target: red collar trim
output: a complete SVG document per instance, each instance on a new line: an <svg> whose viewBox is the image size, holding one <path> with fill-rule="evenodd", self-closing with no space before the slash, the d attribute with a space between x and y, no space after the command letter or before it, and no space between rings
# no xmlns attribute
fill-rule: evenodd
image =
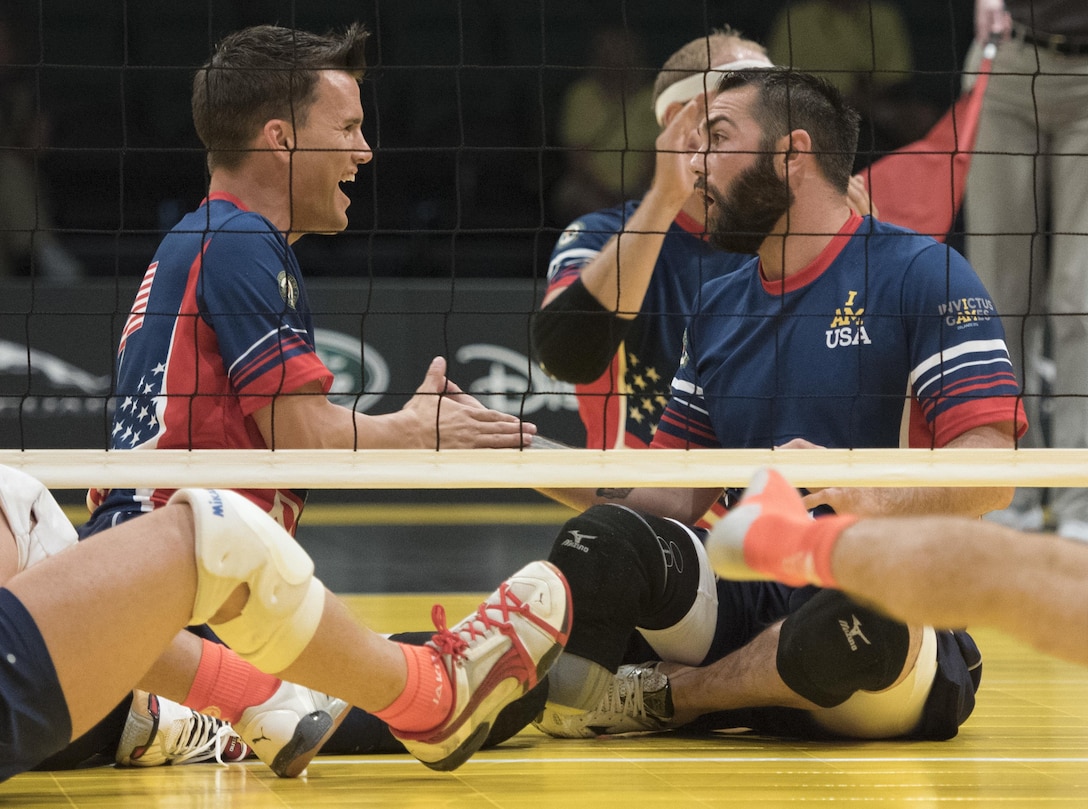
<svg viewBox="0 0 1088 809"><path fill-rule="evenodd" d="M765 292L776 295L791 292L806 286L819 278L822 274L840 254L862 223L862 217L852 211L850 216L815 259L806 267L782 281L766 279L761 260L759 266L760 279Z"/></svg>
<svg viewBox="0 0 1088 809"><path fill-rule="evenodd" d="M230 202L243 211L248 212L249 210L245 204L237 197L229 193L220 191L211 193L202 201L201 205L204 205L213 200L221 200Z"/></svg>
<svg viewBox="0 0 1088 809"><path fill-rule="evenodd" d="M695 236L704 240L708 240L709 236L704 225L682 210L681 210L676 217L674 221L683 230Z"/></svg>

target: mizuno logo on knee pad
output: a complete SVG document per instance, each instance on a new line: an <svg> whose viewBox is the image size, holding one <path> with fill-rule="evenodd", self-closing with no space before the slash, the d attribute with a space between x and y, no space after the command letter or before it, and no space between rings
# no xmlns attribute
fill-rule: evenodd
<svg viewBox="0 0 1088 809"><path fill-rule="evenodd" d="M590 549L586 546L581 544L582 540L589 539L597 539L597 536L584 534L576 529L570 529L566 532L572 537L563 541L560 546L568 547L583 553L588 553Z"/></svg>
<svg viewBox="0 0 1088 809"><path fill-rule="evenodd" d="M214 516L220 517L224 517L224 508L222 498L218 491L211 489L207 491L210 499L210 507Z"/></svg>
<svg viewBox="0 0 1088 809"><path fill-rule="evenodd" d="M867 646L872 644L862 631L860 621L856 615L852 615L853 623L852 625L840 618L838 622L852 651L857 651L858 647L856 639L861 639Z"/></svg>

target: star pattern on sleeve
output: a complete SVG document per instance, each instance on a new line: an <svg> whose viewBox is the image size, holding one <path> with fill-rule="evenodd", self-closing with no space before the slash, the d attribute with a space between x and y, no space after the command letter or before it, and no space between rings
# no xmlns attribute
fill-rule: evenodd
<svg viewBox="0 0 1088 809"><path fill-rule="evenodd" d="M162 403L161 395L165 377L166 365L160 362L140 379L135 392L124 397L118 405L114 414L111 443L114 448L132 448L144 443L160 431L159 407Z"/></svg>

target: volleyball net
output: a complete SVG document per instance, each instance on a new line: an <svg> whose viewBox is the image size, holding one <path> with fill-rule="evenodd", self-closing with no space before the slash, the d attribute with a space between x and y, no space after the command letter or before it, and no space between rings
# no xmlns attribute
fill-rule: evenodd
<svg viewBox="0 0 1088 809"><path fill-rule="evenodd" d="M377 156L355 182L347 232L334 237L308 236L296 246L311 294L319 354L335 376L333 399L366 413L394 411L412 395L431 356L447 356L452 378L485 404L537 424L542 434L576 447L584 442L578 395L635 396L633 392L582 393L544 374L534 360L528 325L546 287L549 257L578 210L566 173L572 152L588 152L621 169L615 193L635 199L647 183L654 134L639 142L631 119L621 145L573 146L576 126L564 119L569 90L595 71L616 74L632 101L651 84L666 57L685 42L727 23L768 46L785 35L786 53L799 53L807 33L797 20L778 21L786 3L730 4L709 0L666 9L650 1L485 3L458 0L403 3L283 0L269 3L33 0L2 16L8 32L4 124L17 119L35 127L33 135L8 127L0 144L9 196L21 178L21 217L0 223L6 253L0 310L0 463L24 469L54 488L205 485L251 487L368 488L524 488L570 486L743 486L758 467L774 464L799 486L995 485L1088 486L1088 450L702 450L698 452L561 449L513 451L109 451L119 401L113 394L115 353L144 271L163 232L200 201L207 183L203 151L192 130L189 98L192 76L221 35L246 25L275 22L321 32L359 19L372 30L363 100L366 134ZM877 205L889 213L911 194L924 214L940 213L918 228L962 250L966 227L960 209L976 111L963 87L990 68L968 58L973 32L969 4L950 1L930 4L892 3L900 17L886 40L884 6L870 8L868 66L830 66L828 75L858 81L881 102L863 109L862 166ZM1034 300L1007 337L1017 356L1041 357L1033 382L1023 389L1045 430L1052 403L1081 396L1081 382L1067 386L1045 361L1047 308ZM1049 241L1052 224L1043 217L1024 223L1020 236L1033 245ZM623 60L606 65L603 33L626 35ZM948 175L934 183L917 162ZM888 173L897 149L905 169ZM1088 314L1065 311L1066 322Z"/></svg>

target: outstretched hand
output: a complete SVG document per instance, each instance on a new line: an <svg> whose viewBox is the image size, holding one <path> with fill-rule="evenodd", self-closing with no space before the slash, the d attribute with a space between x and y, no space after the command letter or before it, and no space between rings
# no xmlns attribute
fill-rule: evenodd
<svg viewBox="0 0 1088 809"><path fill-rule="evenodd" d="M528 446L537 430L536 426L515 416L489 409L446 377L447 366L444 357L436 357L431 363L422 383L403 409L418 419L419 432L428 448L443 449L486 448L516 448Z"/></svg>

